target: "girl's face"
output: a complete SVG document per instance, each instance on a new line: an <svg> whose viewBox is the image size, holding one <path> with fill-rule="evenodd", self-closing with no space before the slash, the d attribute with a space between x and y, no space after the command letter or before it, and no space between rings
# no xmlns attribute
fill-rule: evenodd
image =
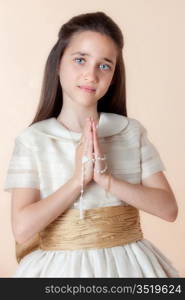
<svg viewBox="0 0 185 300"><path fill-rule="evenodd" d="M63 100L68 99L77 102L82 105L88 106L96 103L101 97L105 95L111 83L113 77L116 64L117 50L115 43L108 36L92 31L83 31L72 36L72 37L68 46L65 50L61 59L59 71L60 81L63 92Z"/></svg>

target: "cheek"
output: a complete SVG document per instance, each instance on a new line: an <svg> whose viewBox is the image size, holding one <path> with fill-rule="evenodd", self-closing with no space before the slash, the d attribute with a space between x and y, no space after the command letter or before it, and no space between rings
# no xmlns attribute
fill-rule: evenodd
<svg viewBox="0 0 185 300"><path fill-rule="evenodd" d="M64 66L66 65L62 66L60 74L60 80L62 84L63 82L66 86L67 83L67 86L70 82L71 81L76 77L76 71L75 71L73 66L68 66L70 65L66 66Z"/></svg>
<svg viewBox="0 0 185 300"><path fill-rule="evenodd" d="M103 86L106 88L108 88L112 80L112 76L113 78L112 74L107 74L103 76L102 79Z"/></svg>
<svg viewBox="0 0 185 300"><path fill-rule="evenodd" d="M74 64L73 64L69 66L68 67L66 73L66 74L68 78L68 80L71 79L69 80L74 80L78 79L79 75L80 77L82 73L82 69L78 66Z"/></svg>

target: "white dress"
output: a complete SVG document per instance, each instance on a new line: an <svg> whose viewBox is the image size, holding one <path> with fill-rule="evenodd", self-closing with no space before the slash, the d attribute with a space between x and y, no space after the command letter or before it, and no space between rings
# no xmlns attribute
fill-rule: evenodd
<svg viewBox="0 0 185 300"><path fill-rule="evenodd" d="M148 240L144 238L142 240L125 245L108 248L97 249L63 250L48 250L37 249L23 257L19 264L13 277L110 277L158 277L179 277L178 271L174 267L169 259L155 246ZM40 194L41 200L51 194L72 177L74 169L75 149L74 141L79 142L82 133L72 132L73 142L68 130L54 117L48 119L35 123L21 132L15 139L14 147L10 161L4 186L4 191L11 192L12 188L30 187L40 190ZM154 173L166 170L164 165L156 148L147 137L147 130L138 120L112 113L101 112L100 116L99 125L97 131L100 145L107 157L108 166L113 176L133 184L141 183L142 179L147 177ZM85 189L83 203L85 209L107 206L124 205L128 204L111 194L106 194L105 190L96 183L92 181ZM79 209L79 196L71 207Z"/></svg>

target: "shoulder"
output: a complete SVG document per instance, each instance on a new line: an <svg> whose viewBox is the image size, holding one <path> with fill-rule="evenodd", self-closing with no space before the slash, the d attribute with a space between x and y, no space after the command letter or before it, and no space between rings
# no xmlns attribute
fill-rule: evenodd
<svg viewBox="0 0 185 300"><path fill-rule="evenodd" d="M146 129L142 122L135 118L130 117L126 116L120 116L119 114L120 121L122 118L122 122L127 125L124 128L123 133L125 133L126 132L131 134L135 132L135 133L142 134Z"/></svg>
<svg viewBox="0 0 185 300"><path fill-rule="evenodd" d="M141 122L138 120L137 119L122 115L115 113L111 113L105 112L107 113L102 113L109 119L111 119L117 121L115 120L122 122L120 123L125 123L127 125L132 126L141 127L143 126Z"/></svg>
<svg viewBox="0 0 185 300"><path fill-rule="evenodd" d="M134 118L114 113L103 113L101 119L100 133L99 136L107 137L115 135L119 135L122 139L123 137L129 140L138 140L143 132L146 130L142 123L138 120Z"/></svg>
<svg viewBox="0 0 185 300"><path fill-rule="evenodd" d="M29 147L27 148L31 148L34 150L35 145L42 140L38 130L38 128L44 128L50 121L50 119L46 119L46 120L39 121L25 128L16 136L15 141L16 142L24 144L24 146Z"/></svg>
<svg viewBox="0 0 185 300"><path fill-rule="evenodd" d="M102 128L103 130L102 135L106 136L107 135L112 135L120 133L121 134L128 134L128 133L132 134L138 132L138 134L141 134L145 129L145 128L142 123L138 120L134 118L118 114L114 113L111 113L105 112L102 114L101 121L102 123L99 125L103 125Z"/></svg>
<svg viewBox="0 0 185 300"><path fill-rule="evenodd" d="M146 129L143 123L137 119L129 117L128 116L129 128L129 129L134 130L139 130L140 134L141 133L145 130L146 130Z"/></svg>

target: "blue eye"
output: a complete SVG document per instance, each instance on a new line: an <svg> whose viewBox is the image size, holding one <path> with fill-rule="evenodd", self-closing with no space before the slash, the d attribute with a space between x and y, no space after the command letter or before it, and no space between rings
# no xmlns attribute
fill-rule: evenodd
<svg viewBox="0 0 185 300"><path fill-rule="evenodd" d="M106 64L102 64L103 66L107 66L108 68L106 69L110 69L110 66ZM105 68L102 69L105 70Z"/></svg>
<svg viewBox="0 0 185 300"><path fill-rule="evenodd" d="M80 61L84 61L85 63L85 59L81 58L76 58L73 60L79 64L83 64L81 63L80 62ZM105 64L100 64L100 66L105 66L108 68L99 68L103 70L111 69L111 67L109 65Z"/></svg>
<svg viewBox="0 0 185 300"><path fill-rule="evenodd" d="M76 60L80 61L78 60L85 60L82 58L76 58L73 60L78 61Z"/></svg>

